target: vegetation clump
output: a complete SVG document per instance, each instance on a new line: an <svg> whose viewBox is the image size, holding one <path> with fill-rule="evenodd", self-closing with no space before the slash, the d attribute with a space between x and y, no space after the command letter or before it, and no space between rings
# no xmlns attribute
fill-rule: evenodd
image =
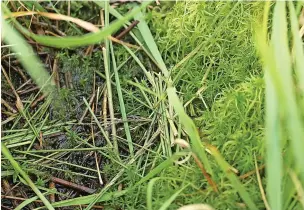
<svg viewBox="0 0 304 210"><path fill-rule="evenodd" d="M2 5L4 34L3 39L1 87L3 91L1 103L2 133L2 171L3 193L2 200L5 208L24 209L44 208L51 209L175 209L192 204L207 204L216 209L302 209L303 160L301 136L304 128L302 120L302 72L304 56L297 22L303 3L267 2L163 2L159 5L149 2L60 2L4 1ZM23 53L32 51L26 58Z"/></svg>

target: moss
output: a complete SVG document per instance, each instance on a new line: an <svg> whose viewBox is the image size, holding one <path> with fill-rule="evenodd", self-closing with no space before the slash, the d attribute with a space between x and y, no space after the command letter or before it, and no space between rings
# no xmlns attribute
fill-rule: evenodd
<svg viewBox="0 0 304 210"><path fill-rule="evenodd" d="M202 87L202 79L208 68L211 68L205 84L207 88L204 92L203 96L209 106L213 103L213 98L224 89L228 87L233 87L252 75L257 75L261 73L261 68L258 62L253 41L253 37L254 25L261 20L262 4L257 2L239 4L222 2L179 2L170 10L165 13L156 11L153 11L151 24L154 30L156 40L166 62L169 67L173 67L183 58L195 49L198 45L202 44L202 48L191 58L173 73L173 76L177 76L180 72L184 72L178 77L177 86L183 94L186 101L193 97L198 89ZM234 12L230 12L234 7Z"/></svg>
<svg viewBox="0 0 304 210"><path fill-rule="evenodd" d="M264 88L263 79L254 77L248 81L240 84L233 89L227 89L219 98L215 100L210 111L203 112L202 118L197 118L197 124L201 124L202 131L207 137L211 144L219 148L221 152L229 163L239 169L241 174L254 169L254 155L259 156L263 154L264 144L264 103L263 105Z"/></svg>

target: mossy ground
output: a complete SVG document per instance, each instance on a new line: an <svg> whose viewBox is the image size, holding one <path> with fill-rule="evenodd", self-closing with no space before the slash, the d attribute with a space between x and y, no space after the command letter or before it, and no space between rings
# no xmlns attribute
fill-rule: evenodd
<svg viewBox="0 0 304 210"><path fill-rule="evenodd" d="M254 27L261 22L263 3L257 2L236 3L228 2L186 2L165 2L149 11L147 21L160 51L173 79L178 92L184 103L190 101L186 108L187 113L191 116L200 132L202 141L217 147L229 164L238 170L238 176L255 170L254 157L258 159L258 165L262 165L264 157L264 103L263 99L264 91L263 74L254 44ZM201 171L192 159L181 165L172 165L157 175L162 178L153 185L153 209L157 209L177 191L183 186L190 183L170 205L169 209L176 209L181 206L194 203L208 203L216 209L243 209L243 202L237 192L232 186L210 155L209 158L215 174L213 178L219 189L219 193L213 192ZM52 121L48 117L44 124L53 127L57 124L80 119L86 107L82 101L83 96L89 101L93 86L103 88L105 87L102 52L94 52L89 56L83 56L84 49L68 51L52 51L52 56L58 58L62 79L67 72L71 73L72 89L62 80L57 99L66 105L59 108L54 101L48 104L52 113ZM122 46L115 46L114 50L118 65L128 59L130 60L118 70L123 92L127 115L130 122L131 132L134 143L141 145L160 128L161 117L156 115L156 122L149 117L156 111L144 105L150 100L153 104L154 97L146 91L146 97L141 89L133 85L129 81L138 81L141 86L149 89L148 81L141 69ZM126 172L113 184L108 192L117 190L119 186L126 188L131 186L168 157L168 153L163 148L161 139L157 138L152 147L146 151L133 163L127 166ZM50 141L50 148L73 148L81 143L75 136L85 139L90 137L90 118L88 114L82 125L70 124L60 128L62 133L60 144L57 137L45 138L46 142ZM123 196L101 203L107 207L115 209L145 209L147 205L147 182ZM101 167L102 175L106 182L111 180L123 167L112 160L116 158L112 151L107 151L108 158L102 156ZM264 208L255 174L241 180L259 210ZM94 158L86 153L76 153L70 152L63 159L75 164L94 168ZM93 17L87 17L83 11L95 11L96 8L87 3L72 3L71 15L86 20L93 20ZM84 184L88 183L77 175L70 177L68 173L58 172L42 167L30 166L30 168L39 170L43 173L48 173ZM125 134L121 121L117 124L121 156L128 157ZM136 52L137 56L150 71L156 70L154 64L141 52ZM118 120L121 116L116 89L113 88L114 109ZM90 175L94 175L76 167L64 167L59 164L54 167ZM197 52L177 68L172 68L199 46ZM95 146L103 146L106 142L100 134L95 137ZM33 124L38 124L48 110L33 119ZM76 35L72 27L65 25L67 35ZM23 128L25 121L15 122L14 128ZM92 187L99 188L95 176L95 181L88 182ZM67 6L63 3L59 3L57 9L62 10ZM96 116L102 119L101 108L96 111ZM4 165L2 170L11 170L10 165ZM174 145L169 151L173 153L178 150ZM162 139L166 137L165 130L161 130ZM37 179L39 185L46 185L41 179ZM38 110L29 110L28 115L32 115ZM129 6L123 6L120 10L126 10ZM126 37L125 41L132 41L131 37ZM25 168L30 159L23 162ZM48 181L46 176L42 176L42 180ZM8 123L6 129L13 126ZM99 130L95 124L94 129ZM204 86L203 90L196 94Z"/></svg>

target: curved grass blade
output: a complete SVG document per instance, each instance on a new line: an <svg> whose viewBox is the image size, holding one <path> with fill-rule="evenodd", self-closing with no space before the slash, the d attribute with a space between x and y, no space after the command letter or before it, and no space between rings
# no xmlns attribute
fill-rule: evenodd
<svg viewBox="0 0 304 210"><path fill-rule="evenodd" d="M31 203L35 201L39 198L38 196L34 196L34 197L27 199L20 204L14 209L17 210L21 210L25 207Z"/></svg>
<svg viewBox="0 0 304 210"><path fill-rule="evenodd" d="M176 192L171 196L169 197L171 198L167 199L159 209L160 210L167 210L165 209L169 208L170 204L174 201L183 190L189 186L190 185L186 185L184 186Z"/></svg>
<svg viewBox="0 0 304 210"><path fill-rule="evenodd" d="M29 74L33 79L37 85L41 88L43 87L43 93L47 94L51 93L54 89L54 84L50 78L50 76L44 68L42 67L43 65L40 61L35 55L31 47L25 41L17 31L15 30L10 26L2 19L2 25L4 33L3 36L4 39L7 44L10 44L13 51L16 52L16 56L17 56L21 63L26 69Z"/></svg>
<svg viewBox="0 0 304 210"><path fill-rule="evenodd" d="M147 189L147 208L148 210L152 210L152 194L154 183L159 180L163 178L162 177L158 177L153 179L149 182ZM183 190L189 186L189 184L187 184L184 186L176 192L171 196L170 197L170 198L165 201L159 209L160 210L166 210L170 205Z"/></svg>
<svg viewBox="0 0 304 210"><path fill-rule="evenodd" d="M151 210L153 209L152 206L152 196L153 198L152 194L154 183L160 178L155 178L149 181L151 182L148 183L147 192L147 210Z"/></svg>
<svg viewBox="0 0 304 210"><path fill-rule="evenodd" d="M137 14L141 9L146 7L150 2L151 1L147 1L142 4L139 8L137 8L128 14L124 17L116 21L104 29L99 31L95 33L90 33L82 36L68 37L62 37L40 36L32 33L22 26L16 21L14 21L15 25L21 32L35 40L37 42L46 46L61 48L76 47L90 45L99 43L105 39L110 35L115 32L128 20L129 20Z"/></svg>
<svg viewBox="0 0 304 210"><path fill-rule="evenodd" d="M166 160L164 161L152 170L144 177L132 187L136 187L142 184L158 174L159 173L166 168L172 165L174 162L175 161L182 156L187 155L187 153L186 153L178 152L180 153L176 153Z"/></svg>

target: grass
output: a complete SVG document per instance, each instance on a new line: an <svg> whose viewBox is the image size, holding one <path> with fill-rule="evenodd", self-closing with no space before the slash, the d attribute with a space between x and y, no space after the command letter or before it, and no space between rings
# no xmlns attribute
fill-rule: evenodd
<svg viewBox="0 0 304 210"><path fill-rule="evenodd" d="M49 210L53 210L54 209L50 203L45 197L39 190L29 177L22 169L19 164L15 161L13 157L5 145L6 144L1 144L1 150L3 154L10 162L14 168L16 172L20 173L20 174L26 181L32 189L43 202L45 205Z"/></svg>
<svg viewBox="0 0 304 210"><path fill-rule="evenodd" d="M3 94L2 119L2 180L9 184L3 191L9 196L27 200L21 203L16 200L2 197L4 205L15 209L30 208L44 209L65 208L98 209L101 205L106 209L176 209L189 204L207 204L216 209L303 209L303 147L301 137L303 133L302 106L303 77L302 73L304 56L299 30L298 19L303 3L287 2L161 2L160 7L150 1L140 5L133 2L121 3L115 8L107 2L20 2L8 1L2 3L3 17L16 17L3 20L4 38L2 71L5 77L1 78ZM53 176L97 191L89 195L62 184L53 189L49 188ZM140 21L126 36L119 40L114 37L129 26L134 20ZM26 52L35 52L26 57ZM20 13L15 13L20 6Z"/></svg>

